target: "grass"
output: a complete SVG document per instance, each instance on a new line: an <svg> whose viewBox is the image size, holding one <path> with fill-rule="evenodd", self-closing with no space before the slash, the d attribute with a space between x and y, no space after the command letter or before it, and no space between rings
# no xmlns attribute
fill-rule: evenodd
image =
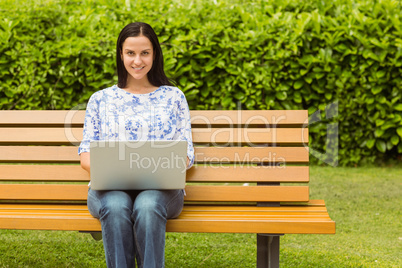
<svg viewBox="0 0 402 268"><path fill-rule="evenodd" d="M401 200L402 168L347 168L311 167L310 195L312 199L325 199L331 218L337 222L337 235L286 235L281 238L281 267L401 267L402 262L400 257L402 239L401 216L400 208ZM105 267L102 242L95 242L89 235L75 232L0 230L0 267ZM168 233L166 245L166 267L255 267L256 251L256 236L248 234L212 234Z"/></svg>

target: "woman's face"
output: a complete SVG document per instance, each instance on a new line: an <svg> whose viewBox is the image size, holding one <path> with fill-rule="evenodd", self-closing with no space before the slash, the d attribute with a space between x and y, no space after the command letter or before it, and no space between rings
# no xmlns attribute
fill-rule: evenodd
<svg viewBox="0 0 402 268"><path fill-rule="evenodd" d="M154 56L153 48L152 44L148 38L144 36L138 36L136 37L128 37L124 42L122 48L122 52L121 56L125 67L129 75L127 80L131 80L130 76L136 80L141 80L146 79L148 82L147 74L151 69L153 64Z"/></svg>

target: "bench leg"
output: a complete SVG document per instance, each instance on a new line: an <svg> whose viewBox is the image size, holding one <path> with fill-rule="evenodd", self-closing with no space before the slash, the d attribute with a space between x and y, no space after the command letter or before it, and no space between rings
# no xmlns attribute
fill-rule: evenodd
<svg viewBox="0 0 402 268"><path fill-rule="evenodd" d="M257 234L257 268L279 268L279 256L280 240L280 236L278 235L275 236L271 235Z"/></svg>

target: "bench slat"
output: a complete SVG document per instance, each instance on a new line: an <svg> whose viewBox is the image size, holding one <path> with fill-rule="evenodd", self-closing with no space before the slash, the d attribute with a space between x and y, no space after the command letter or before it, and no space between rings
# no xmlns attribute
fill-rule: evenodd
<svg viewBox="0 0 402 268"><path fill-rule="evenodd" d="M196 185L198 186L186 186L186 190L187 196L185 197L185 201L208 201L237 202L235 201L244 202L307 202L309 199L309 186L203 186Z"/></svg>
<svg viewBox="0 0 402 268"><path fill-rule="evenodd" d="M195 143L203 143L222 144L229 143L243 143L252 146L259 143L298 144L308 144L308 129L296 128L251 128L247 129L223 128L211 128L209 129L192 129L193 141Z"/></svg>
<svg viewBox="0 0 402 268"><path fill-rule="evenodd" d="M240 202L307 202L309 199L309 190L308 186L194 186L188 185L186 189L185 201ZM0 185L0 199L5 200L65 200L86 201L88 188L86 185L45 184L8 184L6 185Z"/></svg>
<svg viewBox="0 0 402 268"><path fill-rule="evenodd" d="M234 212L220 211L216 213L194 212L194 211L186 213L188 211L184 211L184 213L180 217L180 219L185 220L191 220L205 218L212 218L226 220L249 220L251 221L264 219L268 217L272 219L282 219L285 217L289 218L290 222L292 220L299 219L301 216L305 218L306 221L314 221L319 218L321 219L328 218L326 212L306 212L302 211L298 212L290 212L286 211L276 212L268 212L264 211L260 212L252 212L244 211L240 213L238 212ZM66 214L70 217L78 218L83 217L88 217L88 211L73 210L65 211L57 211L53 210L45 211L38 211L34 212L30 210L22 210L18 211L0 211L0 216L4 216L15 217L23 216L29 214L42 217L56 216L65 216Z"/></svg>
<svg viewBox="0 0 402 268"><path fill-rule="evenodd" d="M195 219L191 220L179 219L172 219L167 221L166 232L184 232L207 233L257 233L280 234L335 234L335 223L329 219L319 219L312 221L308 221L304 218L289 220L285 217L279 219L275 218L270 221L269 217L261 220L236 220L232 219L228 220L217 219L213 218L207 219ZM0 229L17 229L40 230L93 231L101 231L100 221L89 215L88 217L77 218L65 216L55 217L32 217L24 216L19 218L14 216L12 217L0 217Z"/></svg>
<svg viewBox="0 0 402 268"><path fill-rule="evenodd" d="M280 110L269 110L265 111L259 110L251 111L253 110L221 111L217 110L211 111L197 111L193 110L189 112L192 120L192 124L262 124L275 124L279 125L286 124L303 124L307 123L308 117L308 112L305 110L290 110L286 111ZM84 121L85 111L81 110L59 111L41 111L37 110L23 111L0 111L0 125L19 125L17 126L26 125L66 125L64 124L82 125Z"/></svg>
<svg viewBox="0 0 402 268"><path fill-rule="evenodd" d="M329 217L325 207L318 206L313 203L320 203L320 201L313 200L304 206L264 207L242 206L199 206L185 205L182 214L176 219L168 220L167 227L167 232L219 232L242 233L280 233L284 234L293 233L335 233L335 224ZM100 231L101 227L99 221L90 215L85 205L36 205L16 204L10 205L0 204L0 228L9 229L68 230L95 231ZM25 213L13 213L16 211L22 211ZM210 209L217 213L209 213Z"/></svg>
<svg viewBox="0 0 402 268"><path fill-rule="evenodd" d="M78 153L78 148L75 146L0 146L0 162L36 162L34 163L43 162L73 162L78 163L80 160Z"/></svg>
<svg viewBox="0 0 402 268"><path fill-rule="evenodd" d="M82 128L17 128L11 128L7 127L5 128L0 128L0 143L11 144L69 144L71 143L77 145L82 139Z"/></svg>
<svg viewBox="0 0 402 268"><path fill-rule="evenodd" d="M292 128L257 128L247 129L213 128L208 129L192 129L193 141L195 143L221 144L238 143L243 143L249 145L264 143L293 144L298 144L303 145L308 143L308 129ZM78 145L82 138L82 128L14 128L6 127L0 129L0 144L71 144Z"/></svg>
<svg viewBox="0 0 402 268"><path fill-rule="evenodd" d="M242 162L240 163L246 162L257 163L262 162L281 163L285 162L287 163L291 162L296 163L307 163L309 160L309 151L308 147L195 147L196 162Z"/></svg>
<svg viewBox="0 0 402 268"><path fill-rule="evenodd" d="M290 212L323 212L327 211L326 209L324 200L309 200L309 202L303 203L298 203L297 206L290 203L284 203L279 207L268 207L249 205L236 206L202 205L192 205L186 204L184 207L184 211L204 212L252 212L260 213L263 212L277 212L279 213L283 211ZM6 213L9 211L29 211L29 213L34 213L44 211L82 211L88 214L88 209L86 205L78 204L4 204L0 203L0 213Z"/></svg>
<svg viewBox="0 0 402 268"><path fill-rule="evenodd" d="M187 171L187 182L261 182L309 182L309 167L305 166L288 166L284 167L276 166L219 166L206 166L200 165L194 167Z"/></svg>
<svg viewBox="0 0 402 268"><path fill-rule="evenodd" d="M168 220L167 226L167 230L174 232L203 232L226 233L257 233L280 234L333 234L335 229L335 223L328 218L319 219L311 221L307 221L305 217L297 219L291 220L284 216L283 218L279 219L274 218L271 222L269 218L261 220L237 220L233 219L227 220L221 220L213 218L211 220L205 219L194 220L186 219L176 219Z"/></svg>
<svg viewBox="0 0 402 268"><path fill-rule="evenodd" d="M309 160L309 152L308 147L195 147L195 162L248 162L255 163L264 161L265 162L278 163L276 162L307 163ZM78 148L74 146L0 146L0 162L79 162Z"/></svg>
<svg viewBox="0 0 402 268"><path fill-rule="evenodd" d="M300 125L308 123L308 110L237 110L230 111L224 110L197 111L193 110L195 111L190 111L191 115L191 120L192 124L210 124L212 125L217 124L222 125L229 124L227 125L240 124L250 125L253 124L265 124L288 125L298 124Z"/></svg>
<svg viewBox="0 0 402 268"><path fill-rule="evenodd" d="M43 200L47 201L54 200L79 201L86 201L87 198L88 186L84 185L51 184L4 184L0 186L0 200Z"/></svg>
<svg viewBox="0 0 402 268"><path fill-rule="evenodd" d="M87 172L78 165L0 165L0 181L38 181L49 182L53 181L76 182L82 181L83 182L89 182L89 176Z"/></svg>
<svg viewBox="0 0 402 268"><path fill-rule="evenodd" d="M39 125L45 126L63 126L66 124L71 124L81 126L83 125L85 115L85 111L81 110L82 111L72 110L71 111L65 110L12 110L10 111L0 111L0 126L4 125L9 126Z"/></svg>
<svg viewBox="0 0 402 268"><path fill-rule="evenodd" d="M192 167L187 173L187 182L309 182L309 168L306 166L287 166L283 167L273 166L219 166L200 165ZM78 165L0 165L0 181L62 181L66 182L71 181L89 181L89 174Z"/></svg>

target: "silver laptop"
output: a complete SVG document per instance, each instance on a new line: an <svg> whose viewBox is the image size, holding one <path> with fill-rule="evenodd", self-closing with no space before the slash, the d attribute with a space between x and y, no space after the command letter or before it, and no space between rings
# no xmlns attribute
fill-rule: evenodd
<svg viewBox="0 0 402 268"><path fill-rule="evenodd" d="M184 189L186 180L187 148L187 141L134 141L130 142L114 141L94 141L90 143L90 165L91 189L98 190L133 190L156 189Z"/></svg>

